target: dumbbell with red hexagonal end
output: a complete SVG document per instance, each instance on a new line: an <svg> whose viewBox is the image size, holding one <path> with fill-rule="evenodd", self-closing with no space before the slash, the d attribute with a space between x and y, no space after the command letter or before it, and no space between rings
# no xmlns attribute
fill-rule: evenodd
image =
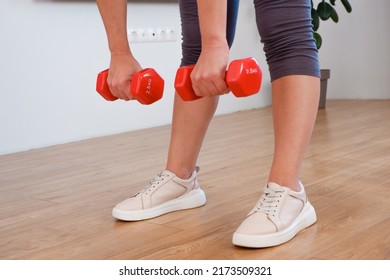
<svg viewBox="0 0 390 280"><path fill-rule="evenodd" d="M229 88L236 97L246 97L258 93L260 89L262 80L262 72L258 64L254 58L244 58L246 59L235 60L230 63L226 73L225 80ZM181 67L177 71L175 81L175 89L184 101L190 101L202 98L196 95L192 87L190 76L195 65L190 65Z"/></svg>
<svg viewBox="0 0 390 280"><path fill-rule="evenodd" d="M162 98L163 94L164 85L164 81L154 69L150 68L146 68L138 72L133 75L130 86L130 91L132 95L136 100L142 104L146 105L151 104L157 101ZM97 79L96 86L96 90L102 97L108 101L114 101L118 99L117 97L113 96L109 89L107 81L108 73L109 69L106 69L98 74Z"/></svg>

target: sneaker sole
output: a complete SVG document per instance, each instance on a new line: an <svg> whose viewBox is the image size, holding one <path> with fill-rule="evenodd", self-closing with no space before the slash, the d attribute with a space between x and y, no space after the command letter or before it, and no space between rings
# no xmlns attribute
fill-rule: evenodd
<svg viewBox="0 0 390 280"><path fill-rule="evenodd" d="M315 211L311 204L307 202L303 210L298 217L294 220L290 226L283 230L279 232L274 233L265 235L246 235L242 234L234 233L232 241L234 245L251 248L260 248L276 246L286 242L292 239L299 232L305 228L315 223L317 219Z"/></svg>
<svg viewBox="0 0 390 280"><path fill-rule="evenodd" d="M186 194L180 197L166 202L162 204L148 209L133 211L127 211L115 208L113 208L112 213L113 217L125 221L136 221L150 219L168 213L176 211L194 208L202 206L206 203L206 197L204 192L201 188L196 190L193 190Z"/></svg>

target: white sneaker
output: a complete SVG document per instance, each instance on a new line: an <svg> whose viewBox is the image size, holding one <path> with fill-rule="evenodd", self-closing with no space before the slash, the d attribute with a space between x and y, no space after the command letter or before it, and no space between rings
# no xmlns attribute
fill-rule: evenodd
<svg viewBox="0 0 390 280"><path fill-rule="evenodd" d="M139 192L115 206L112 211L112 216L120 220L129 221L135 221L153 218L170 212L203 206L206 202L206 197L198 182L197 175L200 167L196 167L195 171L191 175L189 179L184 180L178 177L173 173L167 170L161 172L143 189Z"/></svg>
<svg viewBox="0 0 390 280"><path fill-rule="evenodd" d="M265 188L259 200L253 209L252 209L233 235L233 244L240 246L254 248L258 248L274 246L284 243L290 240L300 231L316 222L316 214L314 209L308 201L303 185L300 182L300 192L293 191L289 188L281 186L271 181Z"/></svg>

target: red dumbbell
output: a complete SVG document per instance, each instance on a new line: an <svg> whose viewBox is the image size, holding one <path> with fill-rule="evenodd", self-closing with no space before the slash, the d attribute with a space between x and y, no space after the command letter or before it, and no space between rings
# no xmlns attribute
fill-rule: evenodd
<svg viewBox="0 0 390 280"><path fill-rule="evenodd" d="M162 98L163 94L164 85L164 81L154 69L150 68L146 68L138 72L133 75L130 87L130 91L133 96L136 100L142 104L146 105L151 104L157 101ZM109 69L106 69L98 74L97 78L96 87L96 91L104 98L108 101L113 101L117 100L117 97L113 96L110 91L107 81L108 73Z"/></svg>
<svg viewBox="0 0 390 280"><path fill-rule="evenodd" d="M262 79L262 71L254 58L244 58L246 59L235 60L230 63L226 75L225 79L228 86L232 92L236 97L244 97L256 94L260 90ZM192 87L190 76L195 65L190 65L188 66L180 67L177 71L175 81L175 89L184 101L190 101L202 98L196 95Z"/></svg>

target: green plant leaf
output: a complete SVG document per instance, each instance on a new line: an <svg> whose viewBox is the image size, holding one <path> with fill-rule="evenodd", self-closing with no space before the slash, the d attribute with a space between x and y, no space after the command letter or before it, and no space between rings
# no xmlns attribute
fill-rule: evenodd
<svg viewBox="0 0 390 280"><path fill-rule="evenodd" d="M316 10L314 9L312 9L311 12L312 22L313 26L313 30L316 31L318 30L320 23L320 19Z"/></svg>
<svg viewBox="0 0 390 280"><path fill-rule="evenodd" d="M335 0L330 0L330 2L334 7L335 5Z"/></svg>
<svg viewBox="0 0 390 280"><path fill-rule="evenodd" d="M315 40L317 49L319 50L321 48L322 42L322 37L317 32L313 32L313 36Z"/></svg>
<svg viewBox="0 0 390 280"><path fill-rule="evenodd" d="M317 11L320 18L325 21L329 19L331 15L331 10L332 6L328 3L324 2L320 2L317 7Z"/></svg>
<svg viewBox="0 0 390 280"><path fill-rule="evenodd" d="M352 8L348 0L341 0L342 3L348 13L350 13L352 10Z"/></svg>
<svg viewBox="0 0 390 280"><path fill-rule="evenodd" d="M339 20L339 19L338 15L336 11L332 6L331 8L331 18L336 24Z"/></svg>

